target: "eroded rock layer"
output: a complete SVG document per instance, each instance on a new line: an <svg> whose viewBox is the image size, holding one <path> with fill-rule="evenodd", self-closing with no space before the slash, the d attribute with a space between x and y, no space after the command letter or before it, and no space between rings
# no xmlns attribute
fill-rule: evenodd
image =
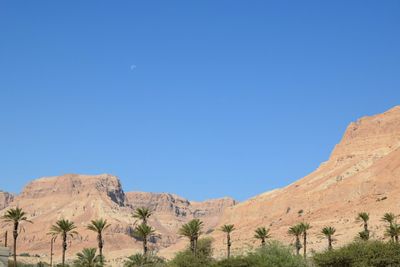
<svg viewBox="0 0 400 267"><path fill-rule="evenodd" d="M309 246L310 250L320 250L326 248L326 242L320 234L321 228L325 226L334 226L337 230L336 245L342 245L352 240L361 229L359 224L354 221L358 212L365 211L370 213L370 222L373 238L384 239L384 225L380 220L385 211L400 214L400 107L396 107L384 113L369 117L365 117L349 125L341 141L334 149L328 161L321 164L319 168L309 175L284 188L264 193L226 210L220 223L234 223L237 229L233 235L234 250L239 251L248 245L252 246L259 245L253 237L253 232L256 227L265 226L270 228L273 238L289 243L293 242L292 238L287 235L288 228L294 224L303 221L311 223L313 227L310 231ZM216 248L223 254L223 246L220 241ZM217 240L221 240L221 234L217 232L213 235Z"/></svg>

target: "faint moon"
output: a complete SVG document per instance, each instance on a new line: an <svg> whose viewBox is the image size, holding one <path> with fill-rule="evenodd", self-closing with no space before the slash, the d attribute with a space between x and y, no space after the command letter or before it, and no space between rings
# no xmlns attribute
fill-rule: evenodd
<svg viewBox="0 0 400 267"><path fill-rule="evenodd" d="M130 69L133 70L137 68L137 66L133 64L133 65L130 66Z"/></svg>

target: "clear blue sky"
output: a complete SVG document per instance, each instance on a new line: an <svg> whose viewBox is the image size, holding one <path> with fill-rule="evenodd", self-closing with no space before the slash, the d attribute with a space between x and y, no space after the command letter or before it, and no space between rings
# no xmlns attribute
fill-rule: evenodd
<svg viewBox="0 0 400 267"><path fill-rule="evenodd" d="M268 190L286 185L309 173L328 157L335 144L339 141L348 123L362 116L380 113L400 103L400 1L280 1L27 1L7 0L0 3L0 189L18 193L26 183L34 178L71 173L97 174L110 173L119 176L126 191L136 190L158 192L171 192L196 200L228 195L242 200Z"/></svg>

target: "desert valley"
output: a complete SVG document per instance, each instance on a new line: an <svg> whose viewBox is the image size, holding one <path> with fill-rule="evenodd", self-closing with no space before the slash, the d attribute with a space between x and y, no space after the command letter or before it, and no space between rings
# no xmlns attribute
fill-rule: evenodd
<svg viewBox="0 0 400 267"><path fill-rule="evenodd" d="M330 225L336 228L335 246L342 246L354 240L361 228L360 223L355 222L356 215L360 212L369 212L370 218L371 239L386 240L384 225L381 220L383 214L387 212L400 213L400 186L398 182L400 175L400 105L380 114L361 118L355 122L350 123L340 143L336 145L328 160L324 162L312 173L285 187L261 194L240 203L228 197L197 202L191 201L170 193L124 192L118 177L110 174L92 175L68 174L55 177L46 177L33 180L17 195L0 191L0 215L4 215L9 208L18 207L23 209L33 224L22 223L23 230L19 235L18 252L41 256L37 260L48 261L50 246L49 228L60 218L65 218L75 222L79 236L70 239L67 254L70 258L83 248L97 246L96 235L85 228L92 219L102 218L107 219L111 226L104 233L104 254L111 265L116 266L126 257L142 250L142 242L130 236L138 221L131 215L137 207L148 207L153 213L148 223L156 230L156 234L149 242L150 249L165 258L170 258L188 245L187 239L178 234L178 229L192 219L198 218L204 222L204 236L213 237L214 254L218 257L224 257L226 248L225 234L218 229L225 224L235 224L235 230L232 234L232 255L239 254L258 246L259 241L254 238L254 229L264 226L270 229L271 238L292 245L295 239L287 234L289 227L300 222L309 222L312 227L309 231L308 251L320 251L326 249L326 242L319 233L324 226ZM3 223L0 232L0 244L4 245L4 235L8 232L8 245L12 243L11 235L12 231L11 225ZM60 240L55 240L55 260L59 262L61 247Z"/></svg>

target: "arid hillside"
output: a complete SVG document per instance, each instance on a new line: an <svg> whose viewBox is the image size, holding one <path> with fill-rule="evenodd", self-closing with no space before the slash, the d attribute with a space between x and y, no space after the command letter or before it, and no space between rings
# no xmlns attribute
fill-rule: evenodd
<svg viewBox="0 0 400 267"><path fill-rule="evenodd" d="M97 247L96 234L85 229L90 220L98 218L105 218L112 225L105 233L105 249L108 259L115 259L141 251L142 247L141 243L130 236L136 221L131 215L136 207L150 207L154 213L149 222L157 231L157 237L149 244L153 250L161 250L176 243L179 239L177 231L182 224L194 218L199 218L205 221L205 229L213 229L217 224L223 210L227 207L235 205L235 200L228 198L210 200L203 202L193 202L175 195L163 193L152 193L134 192L124 193L118 178L109 174L91 176L70 174L56 177L47 177L34 180L25 187L21 194L13 198L4 192L0 193L0 207L13 207L18 206L27 212L29 218L34 224L22 223L24 229L21 233L19 239L19 252L23 253L36 254L47 257L50 249L50 238L47 233L53 223L60 218L64 218L74 221L78 228L79 236L71 240L68 254L73 255L84 247ZM6 230L9 230L9 244L11 244L11 225L7 225L0 230L0 236L3 237ZM56 241L56 258L61 247L60 240ZM0 212L3 213L8 209L4 208ZM2 243L4 238L0 238Z"/></svg>
<svg viewBox="0 0 400 267"><path fill-rule="evenodd" d="M37 179L28 184L20 195L14 197L4 192L0 192L0 214L8 207L19 206L27 212L33 224L23 223L24 230L20 236L19 251L48 256L49 250L49 237L46 233L50 227L57 219L67 218L76 222L80 236L72 240L68 252L69 257L84 247L96 247L96 235L84 229L89 220L102 217L107 219L112 225L105 235L105 249L107 258L115 261L114 267L124 257L140 250L142 245L129 235L135 223L132 213L135 208L143 206L151 208L154 212L149 223L157 230L158 236L151 241L151 248L158 251L160 255L169 257L187 245L187 240L180 238L177 234L178 227L193 218L199 218L205 222L204 233L214 238L215 255L222 256L225 250L224 235L217 229L224 224L234 224L236 229L232 234L233 254L259 245L253 237L255 228L262 226L269 227L273 238L289 244L294 241L286 234L289 227L301 221L309 222L312 226L309 237L309 250L321 250L327 246L319 233L323 226L334 226L337 230L335 246L340 246L352 240L362 228L354 220L357 213L363 211L369 212L371 216L370 224L373 238L384 239L381 217L386 211L400 214L400 107L396 107L384 113L369 117L365 117L349 125L341 141L334 149L328 161L324 162L314 172L286 187L261 194L239 204L230 198L224 198L199 202L193 202L175 195L164 193L124 192L117 177L105 174L92 176L75 174ZM0 229L0 236L11 229L9 225ZM59 255L60 244L57 240L56 249L56 259Z"/></svg>
<svg viewBox="0 0 400 267"><path fill-rule="evenodd" d="M365 211L370 213L371 220L372 236L377 239L384 239L384 225L380 220L385 211L400 214L400 107L396 107L384 113L369 117L364 117L349 125L341 141L334 149L328 161L321 164L317 170L305 177L284 188L264 193L226 210L220 224L234 223L237 229L233 235L233 248L236 252L259 244L253 238L255 228L261 226L269 227L273 238L288 243L294 242L287 234L288 228L298 222L305 221L312 224L309 249L319 250L326 247L326 242L319 234L323 226L333 226L337 228L336 245L340 246L352 240L361 229L359 223L354 222L357 212ZM212 235L216 240L217 253L223 254L222 234L217 231Z"/></svg>

